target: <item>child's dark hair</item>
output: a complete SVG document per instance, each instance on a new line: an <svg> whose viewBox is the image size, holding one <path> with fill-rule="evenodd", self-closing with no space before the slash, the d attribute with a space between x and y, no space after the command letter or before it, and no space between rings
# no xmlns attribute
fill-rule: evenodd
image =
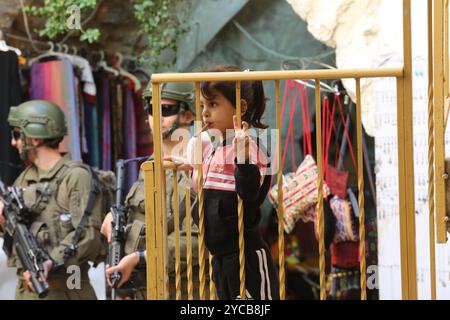
<svg viewBox="0 0 450 320"><path fill-rule="evenodd" d="M241 81L241 99L244 99L247 103L247 110L241 119L248 122L250 126L257 128L264 129L268 128L268 125L262 124L261 119L265 110L266 102L267 98L265 97L263 85L262 81ZM210 82L201 82L201 94L208 99L213 99L213 90L217 90L219 92L235 106L236 106L236 83L233 81L214 81ZM214 65L201 70L204 72L237 72L242 71L239 67L232 65L225 64L223 65Z"/></svg>

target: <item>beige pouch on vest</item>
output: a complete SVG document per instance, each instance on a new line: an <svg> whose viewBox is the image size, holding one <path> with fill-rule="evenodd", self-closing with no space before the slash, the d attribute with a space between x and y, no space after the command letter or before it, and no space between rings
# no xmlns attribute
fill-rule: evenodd
<svg viewBox="0 0 450 320"><path fill-rule="evenodd" d="M23 189L23 198L25 206L29 208L34 214L40 214L48 205L52 196L56 191L56 185L47 183L38 183L28 186Z"/></svg>
<svg viewBox="0 0 450 320"><path fill-rule="evenodd" d="M145 223L138 220L134 220L132 224L127 226L127 234L125 246L124 251L126 255L127 255L140 249L146 249L145 228Z"/></svg>

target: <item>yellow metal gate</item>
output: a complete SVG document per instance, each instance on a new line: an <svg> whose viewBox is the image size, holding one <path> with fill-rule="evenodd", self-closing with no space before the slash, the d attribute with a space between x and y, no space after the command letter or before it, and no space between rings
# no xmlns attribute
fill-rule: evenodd
<svg viewBox="0 0 450 320"><path fill-rule="evenodd" d="M322 129L319 81L325 79L354 79L356 83L357 162L360 220L359 226L360 248L361 299L366 300L366 281L364 187L360 79L394 77L397 85L398 166L402 294L402 299L417 299L417 284L415 230L412 89L411 18L411 0L403 0L403 28L404 62L403 68L347 70L315 70L281 71L201 73L165 74L152 74L152 99L154 122L154 161L144 163L141 168L144 172L147 241L147 299L167 299L169 285L167 252L167 221L165 203L165 176L167 171L174 170L175 258L175 298L180 299L182 290L187 290L188 298L192 299L194 295L190 223L186 223L187 227L187 284L182 287L180 272L179 223L178 200L177 169L174 164L163 160L160 120L160 91L162 83L175 82L195 82L196 110L197 123L201 123L200 100L200 82L205 81L236 81L237 116L240 114L240 85L242 81L251 80L274 81L276 90L276 117L277 129L281 128L280 109L280 80L309 79L316 81L316 127L317 155L321 154ZM429 1L428 13L429 21L429 52L434 58L434 65L430 58L429 123L429 161L429 184L431 280L432 298L436 298L434 250L435 224L434 188L436 188L436 222L438 242L446 242L445 188L444 183L447 176L444 171L444 98L448 96L448 41L444 41L448 28L448 1L441 0ZM198 190L199 212L199 283L198 292L200 299L215 299L214 285L211 279L211 269L207 265L211 258L206 251L204 238L205 232L203 213L202 166L199 164ZM320 288L320 299L326 299L325 272L324 219L322 189L322 157L317 156L319 195L318 211ZM278 191L279 272L280 298L285 299L285 264L284 249L281 165L277 175ZM245 298L245 264L243 228L243 205L239 199L238 212L240 279L240 296ZM191 221L189 187L184 186L186 190L186 220ZM277 161L281 164L281 134L278 134ZM434 9L434 44L432 47L432 13ZM201 132L201 126L196 126L196 133ZM433 91L433 74L434 78L434 96Z"/></svg>

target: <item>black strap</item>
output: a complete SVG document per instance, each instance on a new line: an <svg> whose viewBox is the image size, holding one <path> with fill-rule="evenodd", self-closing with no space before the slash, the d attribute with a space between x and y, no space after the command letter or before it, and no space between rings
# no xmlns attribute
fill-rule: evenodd
<svg viewBox="0 0 450 320"><path fill-rule="evenodd" d="M98 177L94 171L88 166L81 164L79 166L87 169L92 177L91 182L90 190L86 207L80 220L75 230L75 233L72 239L71 244L66 246L64 250L64 262L71 256L75 255L77 248L79 242L87 219L91 214L94 206L96 197L99 192ZM69 167L74 167L73 165Z"/></svg>

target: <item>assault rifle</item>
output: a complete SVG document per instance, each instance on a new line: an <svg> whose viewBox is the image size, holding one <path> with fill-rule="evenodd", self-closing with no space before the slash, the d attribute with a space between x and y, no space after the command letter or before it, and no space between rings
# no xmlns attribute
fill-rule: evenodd
<svg viewBox="0 0 450 320"><path fill-rule="evenodd" d="M35 238L28 228L30 221L30 213L27 207L24 205L20 189L16 187L11 187L7 188L4 183L0 179L0 200L4 205L4 209L3 214L6 220L5 227L5 232L3 248L7 255L11 256L14 248L19 258L24 270L29 271L34 288L39 298L44 298L48 293L49 286L46 280L43 262L49 259L48 255L39 247Z"/></svg>
<svg viewBox="0 0 450 320"><path fill-rule="evenodd" d="M109 245L109 267L117 266L124 255L124 249L126 237L125 230L127 221L126 208L124 201L125 177L125 167L127 163L145 160L149 157L137 157L139 158L126 159L128 160L119 159L116 164L116 191L115 204L111 207L112 221L112 228L111 241ZM116 299L116 290L121 278L120 272L114 272L109 275L109 279L112 285L111 296L112 301Z"/></svg>

